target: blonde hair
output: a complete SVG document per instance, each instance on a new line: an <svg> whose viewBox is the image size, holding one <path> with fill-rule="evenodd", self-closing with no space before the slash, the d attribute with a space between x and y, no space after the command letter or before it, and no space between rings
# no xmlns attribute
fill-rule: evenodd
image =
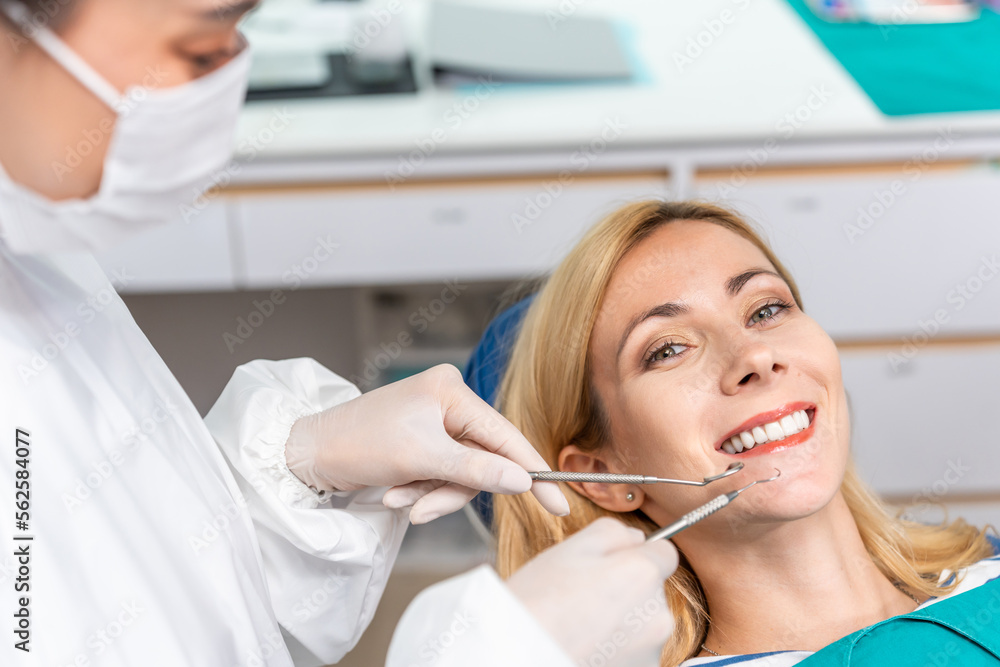
<svg viewBox="0 0 1000 667"><path fill-rule="evenodd" d="M760 249L789 286L797 304L802 305L795 282L758 233L737 214L716 205L692 201L670 202L651 200L625 205L591 229L548 279L526 314L501 386L498 408L521 431L555 470L560 450L571 442L586 450L595 450L609 442L606 424L590 382L589 346L594 323L611 277L622 258L659 226L678 220L699 220L722 226L746 239ZM927 526L895 518L849 465L840 489L857 524L863 542L874 564L891 580L918 594L939 595L957 584L937 585L942 570L956 571L993 554L985 533L959 520L948 525ZM495 497L495 528L498 544L498 569L505 578L539 552L563 540L602 516L611 516L648 532L658 528L642 512L614 513L600 507L565 484L561 486L569 501L572 513L564 517L551 516L528 494ZM662 654L662 665L676 665L695 654L707 631L709 616L701 584L682 556L678 570L665 584L667 601L675 618L675 629Z"/></svg>

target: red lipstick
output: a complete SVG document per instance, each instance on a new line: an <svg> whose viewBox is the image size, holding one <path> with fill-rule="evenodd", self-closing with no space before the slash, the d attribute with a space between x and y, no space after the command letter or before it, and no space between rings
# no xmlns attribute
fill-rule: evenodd
<svg viewBox="0 0 1000 667"><path fill-rule="evenodd" d="M814 432L816 409L815 404L804 402L797 402L787 404L776 410L759 414L746 421L717 442L715 446L716 450L729 456L744 457L773 452L794 446L810 438ZM723 444L734 436L736 436L745 431L750 431L755 427L778 421L784 417L804 409L810 420L809 426L797 433L779 440L756 445L750 449L746 449L736 454L729 454L722 449Z"/></svg>

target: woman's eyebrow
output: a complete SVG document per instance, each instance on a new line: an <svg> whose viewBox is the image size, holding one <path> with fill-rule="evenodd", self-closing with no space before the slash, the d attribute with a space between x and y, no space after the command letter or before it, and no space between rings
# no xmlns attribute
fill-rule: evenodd
<svg viewBox="0 0 1000 667"><path fill-rule="evenodd" d="M646 320L655 317L674 317L689 312L690 308L685 304L678 302L667 302L653 307L633 318L626 327L619 341L616 357L620 357L629 336L636 327ZM726 290L730 297L736 296L751 279L758 275L765 274L774 276L784 281L780 275L768 269L760 268L752 268L730 278L725 283Z"/></svg>
<svg viewBox="0 0 1000 667"><path fill-rule="evenodd" d="M685 304L677 302L667 302L653 307L633 318L626 327L621 337L618 347L616 357L620 357L622 351L629 336L634 329L645 320L655 317L674 317L681 314L689 312L690 308Z"/></svg>
<svg viewBox="0 0 1000 667"><path fill-rule="evenodd" d="M726 281L726 290L729 296L736 296L749 280L758 275L762 274L766 274L774 276L780 279L784 282L784 278L775 272L764 268L753 268L736 275Z"/></svg>

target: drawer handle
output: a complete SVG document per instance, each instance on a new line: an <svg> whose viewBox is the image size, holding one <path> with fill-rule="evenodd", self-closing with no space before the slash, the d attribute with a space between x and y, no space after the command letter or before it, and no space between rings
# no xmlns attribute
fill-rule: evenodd
<svg viewBox="0 0 1000 667"><path fill-rule="evenodd" d="M467 211L463 208L453 207L451 208L437 208L432 210L430 217L432 223L443 225L452 225L463 224L467 219Z"/></svg>

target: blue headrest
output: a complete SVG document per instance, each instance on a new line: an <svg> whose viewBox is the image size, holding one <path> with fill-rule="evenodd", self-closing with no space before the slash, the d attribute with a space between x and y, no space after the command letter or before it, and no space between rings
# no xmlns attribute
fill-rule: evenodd
<svg viewBox="0 0 1000 667"><path fill-rule="evenodd" d="M465 368L464 377L466 384L489 404L494 405L509 358L510 352L528 307L533 300L533 294L503 311L490 323L472 354ZM492 494L481 492L472 500L472 506L487 527L491 527L493 514Z"/></svg>

